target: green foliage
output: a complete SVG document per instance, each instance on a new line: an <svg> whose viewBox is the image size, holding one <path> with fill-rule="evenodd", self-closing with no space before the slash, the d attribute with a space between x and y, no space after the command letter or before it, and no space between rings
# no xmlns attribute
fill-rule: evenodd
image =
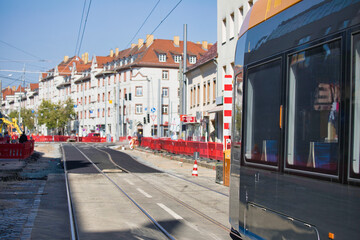
<svg viewBox="0 0 360 240"><path fill-rule="evenodd" d="M52 129L64 129L64 128L70 120L75 120L76 116L74 108L74 104L71 98L69 98L64 102L59 102L55 104L50 101L48 101L44 100L39 107L38 112L38 120L40 125L45 124L47 128Z"/></svg>
<svg viewBox="0 0 360 240"><path fill-rule="evenodd" d="M29 109L22 108L21 111L22 124L30 130L33 130L35 126L35 114L31 111L33 110Z"/></svg>
<svg viewBox="0 0 360 240"><path fill-rule="evenodd" d="M11 111L8 115L8 116L10 119L14 118L18 119L18 111Z"/></svg>

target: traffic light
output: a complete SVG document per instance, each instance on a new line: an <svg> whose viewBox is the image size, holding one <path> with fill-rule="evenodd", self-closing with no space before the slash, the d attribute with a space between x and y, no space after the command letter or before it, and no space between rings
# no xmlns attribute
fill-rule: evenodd
<svg viewBox="0 0 360 240"><path fill-rule="evenodd" d="M147 114L147 120L149 124L150 122L150 114Z"/></svg>
<svg viewBox="0 0 360 240"><path fill-rule="evenodd" d="M146 117L144 117L144 118L143 121L144 119L144 124L146 124Z"/></svg>

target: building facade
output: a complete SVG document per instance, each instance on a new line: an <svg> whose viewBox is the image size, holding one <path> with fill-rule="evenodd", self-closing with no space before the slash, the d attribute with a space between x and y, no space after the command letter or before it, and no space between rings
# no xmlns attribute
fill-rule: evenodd
<svg viewBox="0 0 360 240"><path fill-rule="evenodd" d="M219 107L223 114L223 123L222 138L227 138L230 136L231 128L231 118L225 114L230 111L229 106L224 106L224 97L229 98L223 94L232 94L224 92L224 84L232 83L225 76L232 79L234 78L234 63L236 46L241 26L247 13L256 1L257 0L217 0L217 34L218 46L217 71L218 77L216 105L223 106L223 108Z"/></svg>

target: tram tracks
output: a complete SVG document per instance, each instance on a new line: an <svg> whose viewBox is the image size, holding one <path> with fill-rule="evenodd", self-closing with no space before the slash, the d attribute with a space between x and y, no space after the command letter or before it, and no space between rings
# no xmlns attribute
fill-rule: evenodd
<svg viewBox="0 0 360 240"><path fill-rule="evenodd" d="M121 166L118 165L113 159L111 153L93 146L87 145L107 155L108 160L117 168L123 172L132 176L146 184L151 186L155 190L167 198L172 200L176 202L185 208L196 214L205 220L212 224L213 224L228 234L231 234L229 227L219 222L215 219L200 211L194 207L189 204L170 194L137 174L135 174ZM81 149L74 145L71 145L75 148L93 165L95 169L105 177L135 205L146 217L150 219L159 230L169 239L175 239L175 237L165 230L165 228L160 224L133 198L117 183L113 176L109 176L108 172L100 169ZM191 226L191 223L187 222L183 219L183 223L189 227L193 228L199 231L196 226ZM199 184L186 179L182 179L197 185L201 187ZM166 209L166 206L161 206L162 204L158 203L159 206ZM206 186L207 190L209 190Z"/></svg>

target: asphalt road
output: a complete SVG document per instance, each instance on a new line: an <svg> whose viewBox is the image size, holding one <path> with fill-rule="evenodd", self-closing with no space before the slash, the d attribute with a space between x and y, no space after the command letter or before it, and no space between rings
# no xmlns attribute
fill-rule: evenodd
<svg viewBox="0 0 360 240"><path fill-rule="evenodd" d="M225 195L210 189L220 187L212 181L206 188L197 183L205 183L207 179L197 178L191 178L187 180L175 177L134 159L127 154L107 148L105 144L64 144L65 157L78 230L80 239L166 239L156 226L144 215L144 211L159 223L162 228L177 239L229 239L228 209L227 204L229 198ZM142 153L143 158L153 158L154 156ZM119 168L125 169L131 173L119 172ZM104 172L100 173L92 163ZM182 169L182 164L177 166ZM170 165L175 162L171 161Z"/></svg>

